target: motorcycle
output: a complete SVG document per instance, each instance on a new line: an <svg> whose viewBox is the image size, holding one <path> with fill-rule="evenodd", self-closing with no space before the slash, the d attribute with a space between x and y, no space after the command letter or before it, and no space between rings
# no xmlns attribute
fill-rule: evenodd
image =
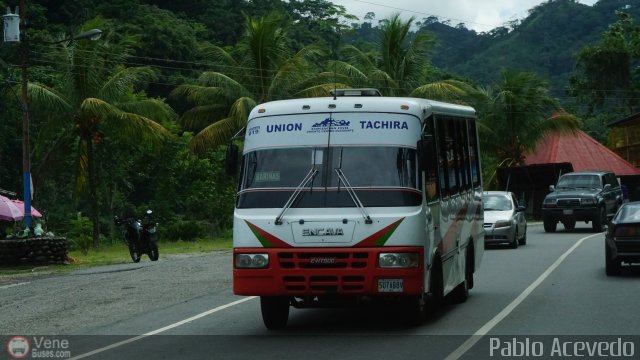
<svg viewBox="0 0 640 360"><path fill-rule="evenodd" d="M140 261L142 254L147 254L151 261L157 261L159 257L158 243L159 237L157 231L158 224L152 220L152 211L148 209L142 220L136 219L133 217L128 217L121 219L117 216L113 219L117 225L123 226L122 230L123 234L123 239L129 250L130 255L132 259L136 263Z"/></svg>

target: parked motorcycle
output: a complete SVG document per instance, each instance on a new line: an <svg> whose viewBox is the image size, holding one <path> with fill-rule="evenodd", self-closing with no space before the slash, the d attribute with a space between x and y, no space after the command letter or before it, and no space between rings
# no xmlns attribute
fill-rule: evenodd
<svg viewBox="0 0 640 360"><path fill-rule="evenodd" d="M131 258L136 263L140 261L142 254L147 254L151 261L157 261L159 257L158 242L159 238L157 230L158 224L153 221L151 209L147 211L141 220L130 216L125 217L121 219L117 216L113 219L117 225L123 226L122 230L123 234L123 239L129 250Z"/></svg>

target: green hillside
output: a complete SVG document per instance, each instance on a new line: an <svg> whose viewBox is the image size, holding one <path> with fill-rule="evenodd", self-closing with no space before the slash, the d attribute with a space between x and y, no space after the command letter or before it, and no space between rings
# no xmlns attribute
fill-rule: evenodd
<svg viewBox="0 0 640 360"><path fill-rule="evenodd" d="M567 81L575 63L575 56L585 45L594 43L609 24L616 21L615 11L623 10L638 18L640 14L640 2L627 0L601 0L592 7L581 4L574 0L551 0L530 10L529 16L511 28L498 28L486 33L479 33L463 28L455 28L439 23L431 23L421 28L434 33L440 42L432 58L432 62L436 66L472 79L483 85L491 84L497 79L502 69L507 68L515 70L532 71L548 79L552 86L553 93L559 97L565 96Z"/></svg>

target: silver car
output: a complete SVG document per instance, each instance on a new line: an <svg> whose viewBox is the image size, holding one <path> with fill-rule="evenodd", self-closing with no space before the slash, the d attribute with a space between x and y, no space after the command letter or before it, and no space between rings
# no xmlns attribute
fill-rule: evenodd
<svg viewBox="0 0 640 360"><path fill-rule="evenodd" d="M526 238L527 224L525 214L525 207L519 205L513 193L505 191L485 191L483 195L484 218L485 244L507 244L512 248L516 248L520 245L526 245Z"/></svg>

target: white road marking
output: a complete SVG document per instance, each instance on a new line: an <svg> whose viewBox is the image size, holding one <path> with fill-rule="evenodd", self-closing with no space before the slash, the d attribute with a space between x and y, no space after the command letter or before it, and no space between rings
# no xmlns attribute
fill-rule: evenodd
<svg viewBox="0 0 640 360"><path fill-rule="evenodd" d="M256 298L256 296L251 296L217 307L191 317L150 332L125 340L85 353L71 358L69 360L81 359L87 357L125 345L145 338L149 336L155 335L180 326L217 312L242 303Z"/></svg>
<svg viewBox="0 0 640 360"><path fill-rule="evenodd" d="M31 282L20 282L22 283L17 283L1 286L0 285L0 289L5 289L18 286L23 285L29 284Z"/></svg>
<svg viewBox="0 0 640 360"><path fill-rule="evenodd" d="M493 318L478 330L454 351L445 358L445 360L454 360L458 359L469 350L485 335L490 331L501 321L506 317L521 303L560 265L566 258L570 254L587 239L597 236L602 236L602 233L598 233L583 238L578 241L563 254L515 299Z"/></svg>

